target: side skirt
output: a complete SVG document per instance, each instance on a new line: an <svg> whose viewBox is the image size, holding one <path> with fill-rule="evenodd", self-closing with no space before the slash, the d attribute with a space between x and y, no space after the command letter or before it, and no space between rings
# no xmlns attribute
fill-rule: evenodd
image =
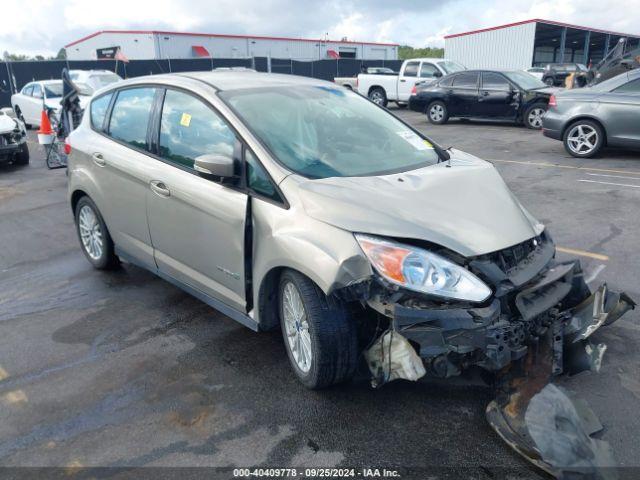
<svg viewBox="0 0 640 480"><path fill-rule="evenodd" d="M164 280L172 284L217 310L223 314L238 322L256 332L259 330L257 322L246 314L236 310L217 299L167 274L156 269L150 268L132 256L122 250L116 244L115 249L115 253L118 257L127 262L149 271L155 274Z"/></svg>

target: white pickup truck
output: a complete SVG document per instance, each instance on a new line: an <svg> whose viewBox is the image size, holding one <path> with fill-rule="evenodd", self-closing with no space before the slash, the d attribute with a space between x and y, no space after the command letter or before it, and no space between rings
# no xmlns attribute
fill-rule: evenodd
<svg viewBox="0 0 640 480"><path fill-rule="evenodd" d="M418 58L405 60L402 65L398 75L358 74L357 89L358 93L367 97L375 103L385 107L389 101L395 101L400 106L405 106L409 99L412 89L416 83L425 81L434 80L448 74L467 69L462 65L453 61L441 58Z"/></svg>

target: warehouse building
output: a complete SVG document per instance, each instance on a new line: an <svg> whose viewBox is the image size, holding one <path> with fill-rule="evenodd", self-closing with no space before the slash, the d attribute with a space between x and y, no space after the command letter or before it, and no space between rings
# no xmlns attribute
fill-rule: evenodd
<svg viewBox="0 0 640 480"><path fill-rule="evenodd" d="M282 37L251 36L154 31L100 31L66 45L67 59L72 60L92 60L104 58L113 58L118 49L127 59L136 59L223 58L271 57L298 60L314 60L336 58L350 58L372 60L397 60L398 44L348 41L344 39L340 41L317 39L301 39Z"/></svg>
<svg viewBox="0 0 640 480"><path fill-rule="evenodd" d="M461 63L469 68L524 69L534 66L543 66L550 63L569 63L594 64L601 60L616 45L620 38L625 37L629 39L628 49L638 48L640 36L573 25L538 19L533 19L515 23L445 36L445 57Z"/></svg>

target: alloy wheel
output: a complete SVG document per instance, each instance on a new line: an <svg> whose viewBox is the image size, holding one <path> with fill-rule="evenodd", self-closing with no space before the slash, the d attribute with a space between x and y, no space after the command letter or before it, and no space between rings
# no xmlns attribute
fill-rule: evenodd
<svg viewBox="0 0 640 480"><path fill-rule="evenodd" d="M541 108L535 108L530 111L527 119L530 126L534 128L542 128L542 120L544 115L546 111Z"/></svg>
<svg viewBox="0 0 640 480"><path fill-rule="evenodd" d="M382 106L384 103L384 97L381 92L377 91L375 91L370 94L370 100L376 104Z"/></svg>
<svg viewBox="0 0 640 480"><path fill-rule="evenodd" d="M579 124L573 127L570 131L567 137L567 143L571 151L579 155L587 155L593 151L598 143L598 134L595 129L588 125Z"/></svg>
<svg viewBox="0 0 640 480"><path fill-rule="evenodd" d="M441 105L437 104L433 106L432 106L429 112L430 117L433 121L437 122L441 121L444 117L444 109Z"/></svg>
<svg viewBox="0 0 640 480"><path fill-rule="evenodd" d="M103 252L103 236L100 223L93 209L88 205L83 205L78 215L78 226L83 247L91 259L96 260L101 259Z"/></svg>
<svg viewBox="0 0 640 480"><path fill-rule="evenodd" d="M282 303L282 309L288 346L294 361L299 369L305 374L310 370L312 358L311 338L309 330L309 324L304 306L299 292L296 286L291 282L287 282L283 288Z"/></svg>

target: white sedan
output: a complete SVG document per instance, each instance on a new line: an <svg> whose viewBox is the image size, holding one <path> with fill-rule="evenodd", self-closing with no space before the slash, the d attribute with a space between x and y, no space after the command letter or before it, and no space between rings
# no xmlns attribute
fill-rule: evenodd
<svg viewBox="0 0 640 480"><path fill-rule="evenodd" d="M63 92L63 84L61 80L49 80L45 81L38 81L27 83L19 93L12 95L11 100L11 104L15 112L28 128L32 126L40 126L41 118L41 113L44 107L54 110L59 118L61 109L60 101L62 100ZM86 105L90 97L85 95L80 95L80 103L83 109Z"/></svg>

